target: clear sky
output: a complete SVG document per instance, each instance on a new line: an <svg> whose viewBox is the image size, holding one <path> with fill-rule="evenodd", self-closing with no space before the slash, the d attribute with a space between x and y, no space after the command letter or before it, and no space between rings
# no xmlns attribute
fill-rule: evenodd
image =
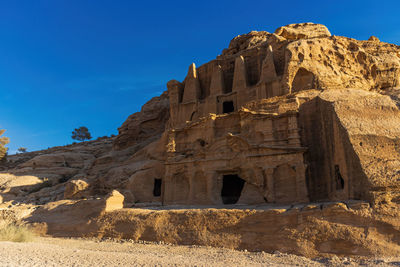
<svg viewBox="0 0 400 267"><path fill-rule="evenodd" d="M87 126L94 137L117 134L117 129L129 115L140 110L141 105L166 89L165 83L171 79L183 80L190 64L194 61L198 66L215 58L234 36L254 30L274 31L277 27L293 23L310 22L326 24L332 34L367 40L373 34L383 41L400 45L400 1L372 1L368 0L344 1L253 1L249 0L209 1L156 1L100 0L4 0L0 3L0 129L7 129L5 136L10 137L9 152L14 153L19 146L27 147L29 151L71 143L71 131L80 126Z"/></svg>

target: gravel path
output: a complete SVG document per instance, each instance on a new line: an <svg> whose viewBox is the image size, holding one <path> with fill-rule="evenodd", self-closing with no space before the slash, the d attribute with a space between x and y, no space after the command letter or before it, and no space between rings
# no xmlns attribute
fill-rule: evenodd
<svg viewBox="0 0 400 267"><path fill-rule="evenodd" d="M400 266L400 260L388 259L384 260L368 259L352 259L335 257L331 259L326 258L315 260L293 255L278 253L274 254L246 252L217 248L178 246L149 243L141 243L102 241L75 239L43 238L37 238L34 242L24 243L0 242L0 266L93 266L97 267L104 266L344 266L372 265L385 266Z"/></svg>

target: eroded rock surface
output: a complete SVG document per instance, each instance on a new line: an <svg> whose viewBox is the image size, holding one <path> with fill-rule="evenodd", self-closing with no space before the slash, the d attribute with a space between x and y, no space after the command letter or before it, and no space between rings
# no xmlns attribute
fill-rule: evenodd
<svg viewBox="0 0 400 267"><path fill-rule="evenodd" d="M291 40L308 39L322 37L329 37L332 35L331 34L327 27L323 25L319 24L309 23L302 23L298 24L292 24L278 28L274 33L289 40Z"/></svg>
<svg viewBox="0 0 400 267"><path fill-rule="evenodd" d="M79 179L75 179L75 180L68 181L65 186L64 197L65 198L67 199L72 198L78 198L83 196L82 194L87 188L88 190L89 185L87 181Z"/></svg>
<svg viewBox="0 0 400 267"><path fill-rule="evenodd" d="M113 144L113 149L120 150L141 142L159 137L165 131L165 125L169 118L169 106L168 95L165 91L161 96L153 98L142 107L141 111L133 114L127 119L119 129L119 134Z"/></svg>
<svg viewBox="0 0 400 267"><path fill-rule="evenodd" d="M399 46L382 42L376 37L363 41L332 35L325 26L311 23L286 25L272 33L255 31L235 37L216 59L200 66L190 64L187 76L182 82L173 80L167 83L168 91L146 103L141 111L130 116L120 128L117 137L11 156L8 165L0 175L0 193L4 207L17 203L37 207L24 215L27 221L44 225L45 233L64 236L100 236L163 241L180 244L197 244L272 251L277 250L310 256L335 253L346 255L396 255L400 248L399 224L400 210L400 50ZM170 210L178 204L179 210Z"/></svg>

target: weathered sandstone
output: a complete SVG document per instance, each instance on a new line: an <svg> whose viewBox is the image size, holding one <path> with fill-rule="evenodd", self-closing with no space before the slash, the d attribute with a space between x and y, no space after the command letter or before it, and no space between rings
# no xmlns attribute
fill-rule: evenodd
<svg viewBox="0 0 400 267"><path fill-rule="evenodd" d="M289 40L293 40L306 39L322 37L329 37L332 35L329 31L326 26L320 24L308 23L302 23L298 24L292 24L278 28L274 33L285 38Z"/></svg>
<svg viewBox="0 0 400 267"><path fill-rule="evenodd" d="M78 198L82 196L82 192L86 190L89 186L89 185L86 180L77 179L75 180L71 180L66 183L65 188L64 194L64 198L67 199L74 197L74 198L78 197Z"/></svg>
<svg viewBox="0 0 400 267"><path fill-rule="evenodd" d="M107 211L105 212L121 209L123 208L124 196L116 190L111 191L106 197L105 202L105 206L104 211Z"/></svg>
<svg viewBox="0 0 400 267"><path fill-rule="evenodd" d="M169 112L168 97L167 93L163 93L160 97L155 97L143 106L140 112L135 113L130 116L119 129L119 134L113 144L114 149L119 150L123 149L138 143L146 141L148 139L152 139L152 141L164 132L166 123L169 117Z"/></svg>
<svg viewBox="0 0 400 267"><path fill-rule="evenodd" d="M39 205L36 210L24 216L27 221L44 225L45 233L60 236L89 236L126 238L168 242L179 244L200 244L254 250L281 251L311 256L333 253L347 255L397 255L400 250L400 150L400 47L379 41L375 36L365 41L331 35L326 26L310 23L286 25L273 32L253 32L235 37L216 59L197 67L192 62L183 81L172 80L167 83L168 91L146 103L141 111L130 116L119 129L117 137L9 157L9 166L0 176L0 191L4 204L15 201L24 205Z"/></svg>

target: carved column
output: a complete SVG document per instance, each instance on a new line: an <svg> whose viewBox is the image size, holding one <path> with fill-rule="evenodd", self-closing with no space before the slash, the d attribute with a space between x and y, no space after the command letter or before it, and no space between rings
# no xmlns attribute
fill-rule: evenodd
<svg viewBox="0 0 400 267"><path fill-rule="evenodd" d="M298 124L298 119L296 115L290 115L288 118L288 142L291 146L295 146L296 147L301 146Z"/></svg>
<svg viewBox="0 0 400 267"><path fill-rule="evenodd" d="M274 144L274 134L273 136L274 129L272 119L268 118L269 119L265 119L264 122L263 132L264 138L263 142L266 143L270 144Z"/></svg>
<svg viewBox="0 0 400 267"><path fill-rule="evenodd" d="M306 166L302 163L300 163L294 166L294 167L296 171L296 192L297 196L296 198L296 202L307 202L309 201L305 175Z"/></svg>
<svg viewBox="0 0 400 267"><path fill-rule="evenodd" d="M273 174L274 170L273 168L272 168L268 168L264 170L264 173L266 180L264 183L265 185L265 189L264 196L267 200L270 204L271 203L275 202L274 182Z"/></svg>
<svg viewBox="0 0 400 267"><path fill-rule="evenodd" d="M261 168L257 167L258 168L253 168L254 170L254 181L252 181L255 186L262 188L264 187L265 189L265 181L263 173L263 170Z"/></svg>
<svg viewBox="0 0 400 267"><path fill-rule="evenodd" d="M221 174L215 171L210 171L205 173L207 181L207 193L211 204L218 205L223 204L221 196L222 184Z"/></svg>
<svg viewBox="0 0 400 267"><path fill-rule="evenodd" d="M193 201L196 188L194 188L194 182L196 170L195 166L192 164L188 164L185 169L188 170L186 173L187 178L189 182L189 190L188 197L186 201L186 204L194 204Z"/></svg>

